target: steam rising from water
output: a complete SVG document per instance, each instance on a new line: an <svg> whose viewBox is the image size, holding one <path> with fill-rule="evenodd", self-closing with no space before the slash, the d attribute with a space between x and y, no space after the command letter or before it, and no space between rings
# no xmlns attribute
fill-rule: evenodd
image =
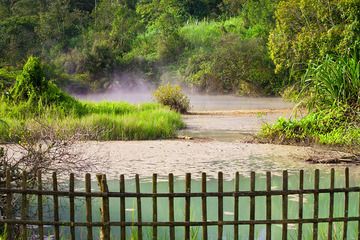
<svg viewBox="0 0 360 240"><path fill-rule="evenodd" d="M206 111L241 110L268 109L288 109L293 107L293 104L284 102L281 98L275 97L241 97L229 95L206 95L198 94L193 91L185 90L190 99L191 105L191 110L196 111ZM105 92L83 95L75 96L83 100L96 101L124 101L137 104L139 103L150 102L154 101L152 94L156 87L143 74L133 73L123 73L119 75L115 75L113 83ZM173 80L170 82L176 82L176 80L170 78L166 78Z"/></svg>

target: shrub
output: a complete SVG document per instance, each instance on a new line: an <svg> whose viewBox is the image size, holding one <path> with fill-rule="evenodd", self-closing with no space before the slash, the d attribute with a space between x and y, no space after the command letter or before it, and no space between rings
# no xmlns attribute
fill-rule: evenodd
<svg viewBox="0 0 360 240"><path fill-rule="evenodd" d="M173 85L167 84L165 85L161 85L153 94L157 102L158 102L163 105L168 106L173 110L174 110L181 113L185 113L189 110L190 106L190 102L188 97L183 93L181 87L177 85Z"/></svg>
<svg viewBox="0 0 360 240"><path fill-rule="evenodd" d="M309 110L316 110L337 107L346 105L355 110L360 108L360 63L356 56L352 57L342 57L334 58L327 55L324 60L320 64L316 63L310 63L307 71L303 78L303 87L301 97L305 100Z"/></svg>

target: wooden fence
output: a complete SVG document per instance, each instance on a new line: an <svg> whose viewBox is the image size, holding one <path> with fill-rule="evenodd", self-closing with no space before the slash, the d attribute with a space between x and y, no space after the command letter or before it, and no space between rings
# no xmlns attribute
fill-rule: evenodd
<svg viewBox="0 0 360 240"><path fill-rule="evenodd" d="M299 189L293 190L288 188L288 172L283 170L282 179L282 190L275 190L271 189L271 172L266 172L266 190L261 191L255 190L255 173L251 171L250 180L250 191L239 191L239 172L235 176L235 182L233 191L225 193L223 185L223 173L218 172L218 188L216 192L207 192L207 178L205 173L202 174L202 192L191 192L191 174L186 174L184 192L174 192L174 174L168 174L168 192L162 193L157 190L158 182L157 175L153 174L152 185L152 193L142 193L140 189L140 180L137 174L135 178L136 192L126 192L124 174L120 178L120 189L117 193L109 191L105 175L97 175L100 191L91 191L91 174L85 174L85 191L74 191L74 174L70 175L68 191L59 190L56 172L52 176L52 190L44 189L41 174L38 174L36 187L32 189L27 189L27 174L23 175L21 188L12 188L10 172L6 172L6 188L0 188L0 194L6 198L5 214L4 218L0 219L0 223L6 226L8 232L7 239L13 239L13 229L19 229L21 238L28 239L28 226L38 226L39 239L44 239L44 226L53 226L55 239L60 239L60 227L70 227L69 239L75 239L77 227L87 228L86 239L91 240L97 238L92 229L100 227L100 239L110 239L110 227L118 227L120 231L120 239L126 239L126 229L130 227L137 227L137 239L143 239L143 226L152 228L152 239L158 239L158 227L164 227L169 228L169 239L177 239L175 228L184 228L185 240L191 239L191 227L201 228L202 239L209 239L208 227L215 226L217 230L217 239L223 239L224 226L233 226L233 239L239 239L239 225L247 225L249 239L255 239L255 226L260 224L266 226L266 239L271 239L272 225L282 225L282 239L288 239L288 224L295 224L298 229L296 239L303 239L303 224L312 224L312 239L318 239L318 224L323 223L328 224L327 240L333 239L334 229L334 223L343 223L342 239L348 239L348 222L355 222L359 228L356 238L360 240L360 206L355 207L359 210L357 216L348 216L349 204L355 202L360 205L360 200L349 202L349 193L354 192L360 193L360 187L349 187L349 169L346 168L344 178L344 188L335 188L335 170L331 169L330 180L330 188L319 188L319 170L315 170L313 189L304 189L304 171L299 171ZM202 221L192 221L190 217L190 205L192 197L201 199L202 211ZM86 211L86 222L75 222L75 197L84 199ZM133 221L126 221L125 202L127 198L136 198L137 219ZM167 222L158 221L158 198L168 198L169 217ZM258 220L255 216L255 199L260 196L266 197L266 219ZM234 214L232 221L224 221L223 201L226 196L234 199ZM239 220L239 198L250 198L250 216L248 220ZM295 195L299 196L298 207L298 218L292 219L288 217L288 195ZM59 197L69 198L69 206L70 221L59 220ZM152 222L142 221L142 205L141 200L145 198L152 198ZM324 218L319 218L319 198L320 194L328 194L330 201L328 217ZM174 198L184 199L185 221L175 221L174 214ZM120 221L110 221L109 198L118 198L120 209ZM334 217L334 194L344 194L344 217ZM282 218L277 220L272 219L272 196L280 196L282 200ZM310 194L314 197L312 218L303 218L304 194ZM208 198L217 198L218 221L209 220L207 202ZM30 195L37 197L37 220L29 220L28 215L28 199ZM52 202L53 216L53 221L46 221L43 216L44 206L43 197L50 197ZM21 219L13 217L12 201L14 194L21 195ZM95 198L101 200L101 221L93 222L92 202Z"/></svg>

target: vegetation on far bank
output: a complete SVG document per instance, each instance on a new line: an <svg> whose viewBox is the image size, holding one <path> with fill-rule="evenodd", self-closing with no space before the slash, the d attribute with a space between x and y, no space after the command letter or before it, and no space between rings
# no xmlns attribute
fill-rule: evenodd
<svg viewBox="0 0 360 240"><path fill-rule="evenodd" d="M116 1L106 0L92 1L72 0L36 1L21 0L0 2L0 90L6 94L19 94L9 92L22 65L29 55L36 55L45 63L44 75L63 89L79 92L106 89L115 80L127 85L120 76L124 73L140 73L151 84L158 85L171 81L205 92L245 95L279 95L286 89L294 89L290 95L297 97L298 103L308 107L309 115L301 120L280 120L273 126L265 126L262 135L272 139L299 142L316 142L330 144L358 144L359 112L359 73L360 25L359 17L360 7L357 0L302 1L292 0L152 0ZM52 114L63 111L82 116L91 114L84 104L77 102L75 109L63 106L60 110L43 110ZM19 104L6 116L19 114L29 106ZM39 99L37 108L41 109L46 104L43 99ZM333 125L332 129L323 126ZM50 83L49 88L56 89ZM36 106L32 112L38 112ZM65 101L60 105L69 103Z"/></svg>
<svg viewBox="0 0 360 240"><path fill-rule="evenodd" d="M301 119L288 119L280 118L275 124L263 126L262 131L260 135L276 142L299 143L315 143L335 145L360 146L360 62L356 56L335 58L327 56L324 60L319 63L310 63L307 71L303 78L302 87L301 91L297 96L297 101L302 105L308 108L309 114Z"/></svg>
<svg viewBox="0 0 360 240"><path fill-rule="evenodd" d="M108 102L98 103L82 102L75 99L62 91L54 84L46 80L39 58L30 57L28 61L24 66L23 70L17 77L16 83L2 96L2 100L0 104L0 118L3 122L0 126L0 141L14 141L19 140L23 133L27 131L32 131L41 133L44 127L52 127L57 134L64 135L68 135L81 134L84 139L105 140L131 140L154 139L171 138L175 136L178 129L184 127L180 114L172 111L166 107L156 104L150 104L134 105L126 103L112 103Z"/></svg>

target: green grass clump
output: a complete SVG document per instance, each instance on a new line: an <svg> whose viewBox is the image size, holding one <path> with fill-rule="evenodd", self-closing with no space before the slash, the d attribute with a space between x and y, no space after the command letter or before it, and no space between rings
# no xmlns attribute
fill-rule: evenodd
<svg viewBox="0 0 360 240"><path fill-rule="evenodd" d="M0 142L19 141L24 132L31 131L35 133L42 133L44 126L49 127L54 130L59 135L69 136L80 135L82 140L142 140L171 138L176 136L176 131L184 126L181 115L159 104L149 103L139 105L135 105L123 102L114 103L106 102L95 103L79 101L59 89L56 85L51 82L46 80L39 59L30 57L23 70L17 77L14 86L10 88L9 92L3 95L0 104Z"/></svg>
<svg viewBox="0 0 360 240"><path fill-rule="evenodd" d="M291 119L279 118L275 124L265 124L260 132L260 136L269 139L273 142L288 143L316 143L332 145L346 145L348 146L360 144L360 115L355 116L348 112L348 108L344 107L342 108L337 108L314 112L309 114L303 118L298 120L296 119Z"/></svg>
<svg viewBox="0 0 360 240"><path fill-rule="evenodd" d="M312 142L331 145L344 145L351 146L360 144L360 62L355 54L354 56L340 56L336 58L329 56L325 57L321 63L315 64L310 62L307 72L303 77L301 93L296 97L299 99L299 105L303 105L308 108L309 114L300 120L280 118L275 124L271 125L268 124L264 126L260 134L262 136L278 142L292 142L307 143Z"/></svg>

